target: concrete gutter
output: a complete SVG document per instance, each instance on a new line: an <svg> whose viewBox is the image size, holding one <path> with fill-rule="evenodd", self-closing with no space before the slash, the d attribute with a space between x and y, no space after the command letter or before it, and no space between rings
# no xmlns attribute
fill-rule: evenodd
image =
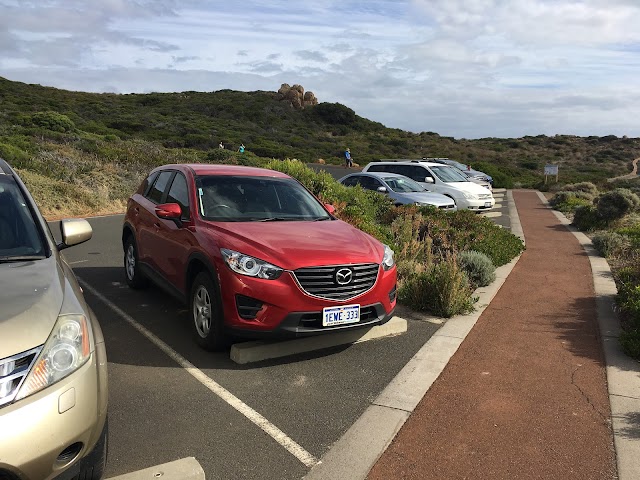
<svg viewBox="0 0 640 480"><path fill-rule="evenodd" d="M611 409L612 425L617 462L619 480L635 480L640 478L640 409L640 364L636 361L624 354L618 340L620 332L620 323L615 311L615 298L617 290L610 268L605 258L600 256L587 236L572 226L570 221L560 212L552 210L555 215L566 228L573 233L588 255L591 266L596 299L597 314L604 352L606 366L607 380ZM542 193L537 192L542 201L549 208L547 200Z"/></svg>
<svg viewBox="0 0 640 480"><path fill-rule="evenodd" d="M308 480L332 480L346 478L353 480L364 479L423 397L438 377L510 274L520 257L516 257L512 262L497 269L495 281L487 287L480 288L474 293L478 298L475 313L452 317L434 334L372 403L352 426L332 447L322 459L304 478ZM511 231L524 241L524 235L510 190L507 194L511 219ZM441 320L436 317L423 315L422 320L437 323Z"/></svg>

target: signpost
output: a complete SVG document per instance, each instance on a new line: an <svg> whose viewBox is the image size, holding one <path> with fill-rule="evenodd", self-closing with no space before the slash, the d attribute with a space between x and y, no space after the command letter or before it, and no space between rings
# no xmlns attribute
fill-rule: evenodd
<svg viewBox="0 0 640 480"><path fill-rule="evenodd" d="M551 174L551 176L555 175L555 179L557 183L558 179L558 165L545 165L544 170L545 180L545 184L547 183L547 179Z"/></svg>

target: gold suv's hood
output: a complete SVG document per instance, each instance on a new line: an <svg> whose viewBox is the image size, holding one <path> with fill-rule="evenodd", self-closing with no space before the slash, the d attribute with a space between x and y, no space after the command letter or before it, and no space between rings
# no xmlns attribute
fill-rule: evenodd
<svg viewBox="0 0 640 480"><path fill-rule="evenodd" d="M65 281L64 276L56 261L56 257L53 255L46 259L28 262L0 263L0 359L28 350L41 345L47 340L60 312L64 296Z"/></svg>

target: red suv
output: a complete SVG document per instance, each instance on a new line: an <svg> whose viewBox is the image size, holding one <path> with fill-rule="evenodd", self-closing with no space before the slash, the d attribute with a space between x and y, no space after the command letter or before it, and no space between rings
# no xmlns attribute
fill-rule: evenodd
<svg viewBox="0 0 640 480"><path fill-rule="evenodd" d="M189 304L191 323L198 344L207 349L218 349L226 345L226 336L301 336L385 323L392 315L396 302L396 270L392 250L369 235L334 217L331 205L324 206L296 180L278 171L238 166L195 164L191 165L165 165L154 170L129 200L123 230L124 264L127 282L131 288L142 288L151 280Z"/></svg>

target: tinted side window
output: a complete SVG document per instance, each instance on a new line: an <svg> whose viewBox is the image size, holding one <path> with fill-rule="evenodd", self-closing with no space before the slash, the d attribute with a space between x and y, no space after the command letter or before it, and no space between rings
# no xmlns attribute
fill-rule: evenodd
<svg viewBox="0 0 640 480"><path fill-rule="evenodd" d="M148 177L143 181L138 190L136 193L141 194L144 196L148 196L147 195L157 176L158 176L159 172L154 172Z"/></svg>
<svg viewBox="0 0 640 480"><path fill-rule="evenodd" d="M372 164L367 170L367 171L378 172L387 172L392 171L386 167L390 167L388 165L378 164Z"/></svg>
<svg viewBox="0 0 640 480"><path fill-rule="evenodd" d="M170 171L164 171L160 173L160 174L146 196L150 200L155 203L160 203L164 192L170 179L174 172Z"/></svg>
<svg viewBox="0 0 640 480"><path fill-rule="evenodd" d="M167 203L177 203L181 206L183 219L189 219L189 199L187 183L186 179L183 174L177 173L170 187L166 200Z"/></svg>
<svg viewBox="0 0 640 480"><path fill-rule="evenodd" d="M358 178L356 177L350 177L346 179L345 179L343 183L343 185L348 186L353 186L357 185L358 181Z"/></svg>
<svg viewBox="0 0 640 480"><path fill-rule="evenodd" d="M376 179L371 177L360 177L359 180L359 184L365 189L371 190L375 190L380 186L382 186L380 182Z"/></svg>

